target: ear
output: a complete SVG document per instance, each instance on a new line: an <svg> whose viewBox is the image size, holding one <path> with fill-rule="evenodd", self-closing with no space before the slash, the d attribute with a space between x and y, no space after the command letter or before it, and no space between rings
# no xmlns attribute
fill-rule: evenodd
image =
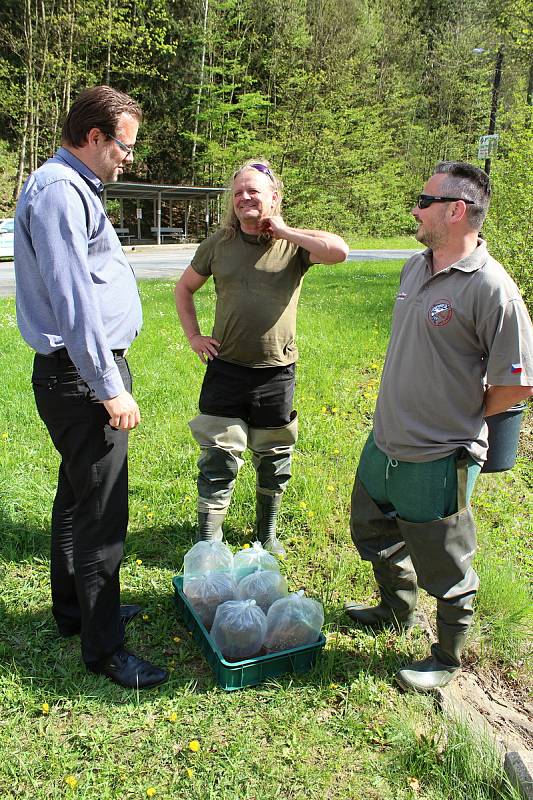
<svg viewBox="0 0 533 800"><path fill-rule="evenodd" d="M454 206L450 218L450 222L457 223L462 221L466 218L467 210L467 205L463 200L459 200L454 202Z"/></svg>
<svg viewBox="0 0 533 800"><path fill-rule="evenodd" d="M86 143L91 146L97 146L99 141L105 141L105 136L99 128L93 127L87 132L86 137Z"/></svg>
<svg viewBox="0 0 533 800"><path fill-rule="evenodd" d="M272 199L271 208L273 208L275 206L279 199L279 193L276 191L275 190L272 194Z"/></svg>

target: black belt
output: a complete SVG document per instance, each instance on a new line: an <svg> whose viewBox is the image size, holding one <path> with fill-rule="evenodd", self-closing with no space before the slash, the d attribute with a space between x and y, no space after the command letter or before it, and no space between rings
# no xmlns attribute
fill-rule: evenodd
<svg viewBox="0 0 533 800"><path fill-rule="evenodd" d="M65 361L71 362L71 359L66 348L62 348L48 354L37 354L43 357L52 359L56 360ZM112 352L114 356L123 357L127 354L127 349L113 349Z"/></svg>

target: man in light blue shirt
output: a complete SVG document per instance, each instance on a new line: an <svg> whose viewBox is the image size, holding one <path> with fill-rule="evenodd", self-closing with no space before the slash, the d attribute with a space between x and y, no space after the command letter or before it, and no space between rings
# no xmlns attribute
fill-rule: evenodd
<svg viewBox="0 0 533 800"><path fill-rule="evenodd" d="M125 626L141 609L137 606L120 606L119 572L128 520L128 487L127 464L128 432L140 422L140 411L131 393L131 375L124 354L142 326L142 313L134 275L101 202L103 184L114 181L133 160L133 149L143 112L132 98L105 85L85 90L71 108L63 127L61 148L26 180L17 206L15 232L15 261L18 324L23 337L36 352L32 379L37 408L62 459L52 514L51 579L53 613L60 633L65 637L80 633L82 656L89 670L105 675L122 686L140 688L158 685L168 674L124 649Z"/></svg>

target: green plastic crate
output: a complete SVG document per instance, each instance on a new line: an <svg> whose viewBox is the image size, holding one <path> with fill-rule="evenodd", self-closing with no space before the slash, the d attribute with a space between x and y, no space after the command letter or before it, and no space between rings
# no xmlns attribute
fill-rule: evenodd
<svg viewBox="0 0 533 800"><path fill-rule="evenodd" d="M320 651L326 643L325 635L321 634L319 639L313 644L282 651L238 662L227 662L183 593L183 576L179 575L173 578L176 605L187 627L200 647L213 672L217 684L227 692L258 684L268 679L287 673L305 672L313 666Z"/></svg>

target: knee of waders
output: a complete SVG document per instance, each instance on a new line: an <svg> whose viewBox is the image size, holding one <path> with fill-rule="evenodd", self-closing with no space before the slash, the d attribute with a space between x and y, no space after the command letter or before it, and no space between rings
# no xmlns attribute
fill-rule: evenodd
<svg viewBox="0 0 533 800"><path fill-rule="evenodd" d="M372 498L356 474L355 481L351 497L350 526L352 540L359 552L362 559L374 562L378 560L390 558L403 547L403 538L398 527L396 515L382 510Z"/></svg>
<svg viewBox="0 0 533 800"><path fill-rule="evenodd" d="M475 524L470 507L465 507L460 511L448 517L423 523L414 523L398 518L398 524L410 553L419 581L419 585L433 596L451 605L462 606L463 602L462 598L471 598L477 590L480 581L472 566L473 557L476 551L476 533Z"/></svg>
<svg viewBox="0 0 533 800"><path fill-rule="evenodd" d="M248 433L248 444L252 453L252 459L257 475L257 486L266 492L278 493L283 492L291 476L292 453L297 439L297 419L296 412L293 412L294 416L289 424L281 427L260 429L250 427Z"/></svg>
<svg viewBox="0 0 533 800"><path fill-rule="evenodd" d="M230 455L240 468L243 462L242 455L247 446L248 436L248 425L239 418L232 418L203 414L199 414L188 423L193 436L203 450L217 449Z"/></svg>

